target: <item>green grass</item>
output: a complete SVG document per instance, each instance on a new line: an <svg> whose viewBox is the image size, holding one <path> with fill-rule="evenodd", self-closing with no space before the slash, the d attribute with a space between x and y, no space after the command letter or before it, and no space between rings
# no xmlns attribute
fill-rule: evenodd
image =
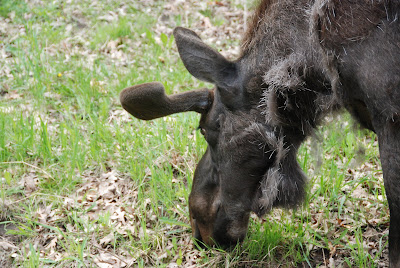
<svg viewBox="0 0 400 268"><path fill-rule="evenodd" d="M68 5L61 1L46 1L41 5L20 1L1 0L0 5L1 22L7 25L6 33L1 36L0 48L6 55L0 79L0 241L7 241L14 247L0 249L0 266L11 267L93 267L103 261L133 267L166 266L172 263L185 265L291 267L304 265L314 267L321 265L331 257L338 262L353 267L376 267L387 255L387 234L388 212L379 163L375 136L367 131L354 129L347 115L335 118L312 139L302 146L298 157L303 169L311 177L305 205L294 211L274 210L262 221L252 216L247 239L229 253L219 249L196 250L191 239L187 203L195 167L207 145L197 130L199 115L192 113L179 114L149 122L136 120L123 111L118 100L119 91L128 86L151 81L161 81L169 94L205 86L187 72L178 57L173 38L169 33L159 31L158 18L165 10L161 2L121 4L117 1L72 1ZM196 9L218 26L228 23L211 4L204 5L188 2L191 8ZM196 28L196 18L183 12L170 14L170 23ZM228 40L223 46L236 45L238 40ZM243 7L243 2L235 1L231 8ZM379 234L371 237L363 234L373 231Z"/></svg>
<svg viewBox="0 0 400 268"><path fill-rule="evenodd" d="M1 0L0 3L0 16L4 17L8 17L9 15L14 16L11 14L9 14L14 12L16 17L20 18L22 14L24 14L27 10L27 6L25 2L21 0Z"/></svg>

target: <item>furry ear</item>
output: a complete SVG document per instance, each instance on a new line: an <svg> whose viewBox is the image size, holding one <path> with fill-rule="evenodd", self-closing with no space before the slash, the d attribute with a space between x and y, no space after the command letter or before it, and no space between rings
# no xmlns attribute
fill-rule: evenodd
<svg viewBox="0 0 400 268"><path fill-rule="evenodd" d="M296 159L296 152L289 152L281 161L268 170L261 182L259 192L254 204L253 205L253 211L260 217L261 217L270 211L274 207L294 208L301 204L304 199L305 191L305 186L307 178L301 169Z"/></svg>
<svg viewBox="0 0 400 268"><path fill-rule="evenodd" d="M187 70L195 77L201 80L216 84L218 86L226 88L230 86L235 80L237 76L237 68L235 63L227 60L226 58L217 51L204 43L196 33L188 29L180 27L174 29L174 35L180 56Z"/></svg>

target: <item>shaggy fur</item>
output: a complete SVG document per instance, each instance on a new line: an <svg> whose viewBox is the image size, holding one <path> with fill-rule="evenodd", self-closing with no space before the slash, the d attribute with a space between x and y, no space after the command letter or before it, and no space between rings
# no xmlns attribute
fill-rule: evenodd
<svg viewBox="0 0 400 268"><path fill-rule="evenodd" d="M266 158L272 163L269 169L268 169L259 183L257 195L252 204L252 210L260 217L269 212L273 206L294 207L302 202L304 194L304 187L306 182L306 178L302 173L300 168L296 165L287 169L289 162L298 163L287 157L290 150L285 147L284 139L282 135L278 136L276 132L263 123L257 123L257 118L252 116L251 113L237 116L229 114L224 119L222 123L224 131L220 138L219 142L223 145L222 150L224 154L219 157L226 159L234 163L240 164L244 162L248 159L260 158L260 150L264 153ZM302 175L297 176L297 181L292 181L293 177L290 173L294 172Z"/></svg>
<svg viewBox="0 0 400 268"><path fill-rule="evenodd" d="M400 10L398 1L378 0L319 0L292 2L294 13L288 14L288 1L275 1L274 6L267 9L270 16L261 16L262 22L257 23L255 40L250 41L245 38L241 62L258 62L247 58L259 54L262 62L258 61L259 68L265 68L264 81L266 88L263 93L262 104L267 123L280 130L284 137L286 144L296 148L315 128L326 114L341 107L346 108L362 125L378 133L385 183L391 215L391 223L389 239L390 263L392 267L400 267L400 197L400 179L398 175L400 163L400 148L398 140L400 125L400 29L398 18ZM269 169L261 182L262 194L260 200L268 207L272 206L269 198L275 198L277 186L283 179L277 168L274 166ZM286 187L290 189L293 184L301 187L305 184L298 184L299 172L292 172ZM290 25L283 30L282 25L287 26L287 18L292 19L294 15L301 18L308 17L305 21L294 21L295 31ZM286 166L294 165L296 150L289 151ZM283 57L279 52L292 51ZM309 33L304 35L304 29L308 29ZM270 41L277 38L279 42ZM261 5L261 11L266 9ZM390 160L385 157L390 154Z"/></svg>
<svg viewBox="0 0 400 268"><path fill-rule="evenodd" d="M160 84L145 84L125 90L121 96L122 105L134 115L147 120L172 113L193 110L202 114L199 127L208 144L208 149L197 166L189 199L189 207L193 233L196 238L208 244L230 245L242 240L246 234L250 211L262 216L274 207L279 206L289 208L298 206L303 201L306 178L296 160L297 151L302 142L311 135L326 114L344 107L364 126L376 132L378 136L386 191L391 215L389 239L390 263L391 267L400 267L400 55L400 2L393 0L263 0L252 17L242 43L241 56L235 61L228 61L217 51L205 44L197 34L190 30L178 27L174 33L181 59L190 73L197 78L215 84L215 90L192 91L176 96L166 97Z"/></svg>

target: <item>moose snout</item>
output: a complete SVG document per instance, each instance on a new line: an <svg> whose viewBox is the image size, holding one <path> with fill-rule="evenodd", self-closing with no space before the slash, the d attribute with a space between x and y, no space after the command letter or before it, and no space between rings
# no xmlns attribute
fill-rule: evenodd
<svg viewBox="0 0 400 268"><path fill-rule="evenodd" d="M214 226L217 228L207 228L207 226L202 226L202 224L197 224L195 220L192 219L192 233L194 237L198 243L199 248L204 249L208 246L215 246L224 249L229 249L242 242L246 236L247 230L247 226L245 227L232 226L232 228L228 228L228 225L222 226Z"/></svg>
<svg viewBox="0 0 400 268"><path fill-rule="evenodd" d="M213 238L217 246L224 249L229 249L237 245L237 244L242 242L245 238L247 232L247 228L243 229L243 228L238 229L234 226L233 228L222 231L217 229L214 231Z"/></svg>

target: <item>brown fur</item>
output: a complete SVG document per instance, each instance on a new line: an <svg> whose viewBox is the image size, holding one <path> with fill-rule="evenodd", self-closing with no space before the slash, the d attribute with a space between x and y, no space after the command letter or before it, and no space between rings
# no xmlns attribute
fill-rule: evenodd
<svg viewBox="0 0 400 268"><path fill-rule="evenodd" d="M352 42L360 41L366 38L372 30L373 31L386 15L385 6L386 1L380 0L365 0L361 1L347 0L323 0L321 1L317 1L315 5L319 5L318 16L318 34L321 44L326 48L339 50L342 46Z"/></svg>
<svg viewBox="0 0 400 268"><path fill-rule="evenodd" d="M248 23L247 31L244 33L242 41L242 53L245 54L248 48L252 47L252 42L254 42L257 38L261 24L269 14L268 13L271 8L271 6L278 0L266 0L262 1L259 1L258 7L257 8L253 13L251 17L249 18Z"/></svg>

